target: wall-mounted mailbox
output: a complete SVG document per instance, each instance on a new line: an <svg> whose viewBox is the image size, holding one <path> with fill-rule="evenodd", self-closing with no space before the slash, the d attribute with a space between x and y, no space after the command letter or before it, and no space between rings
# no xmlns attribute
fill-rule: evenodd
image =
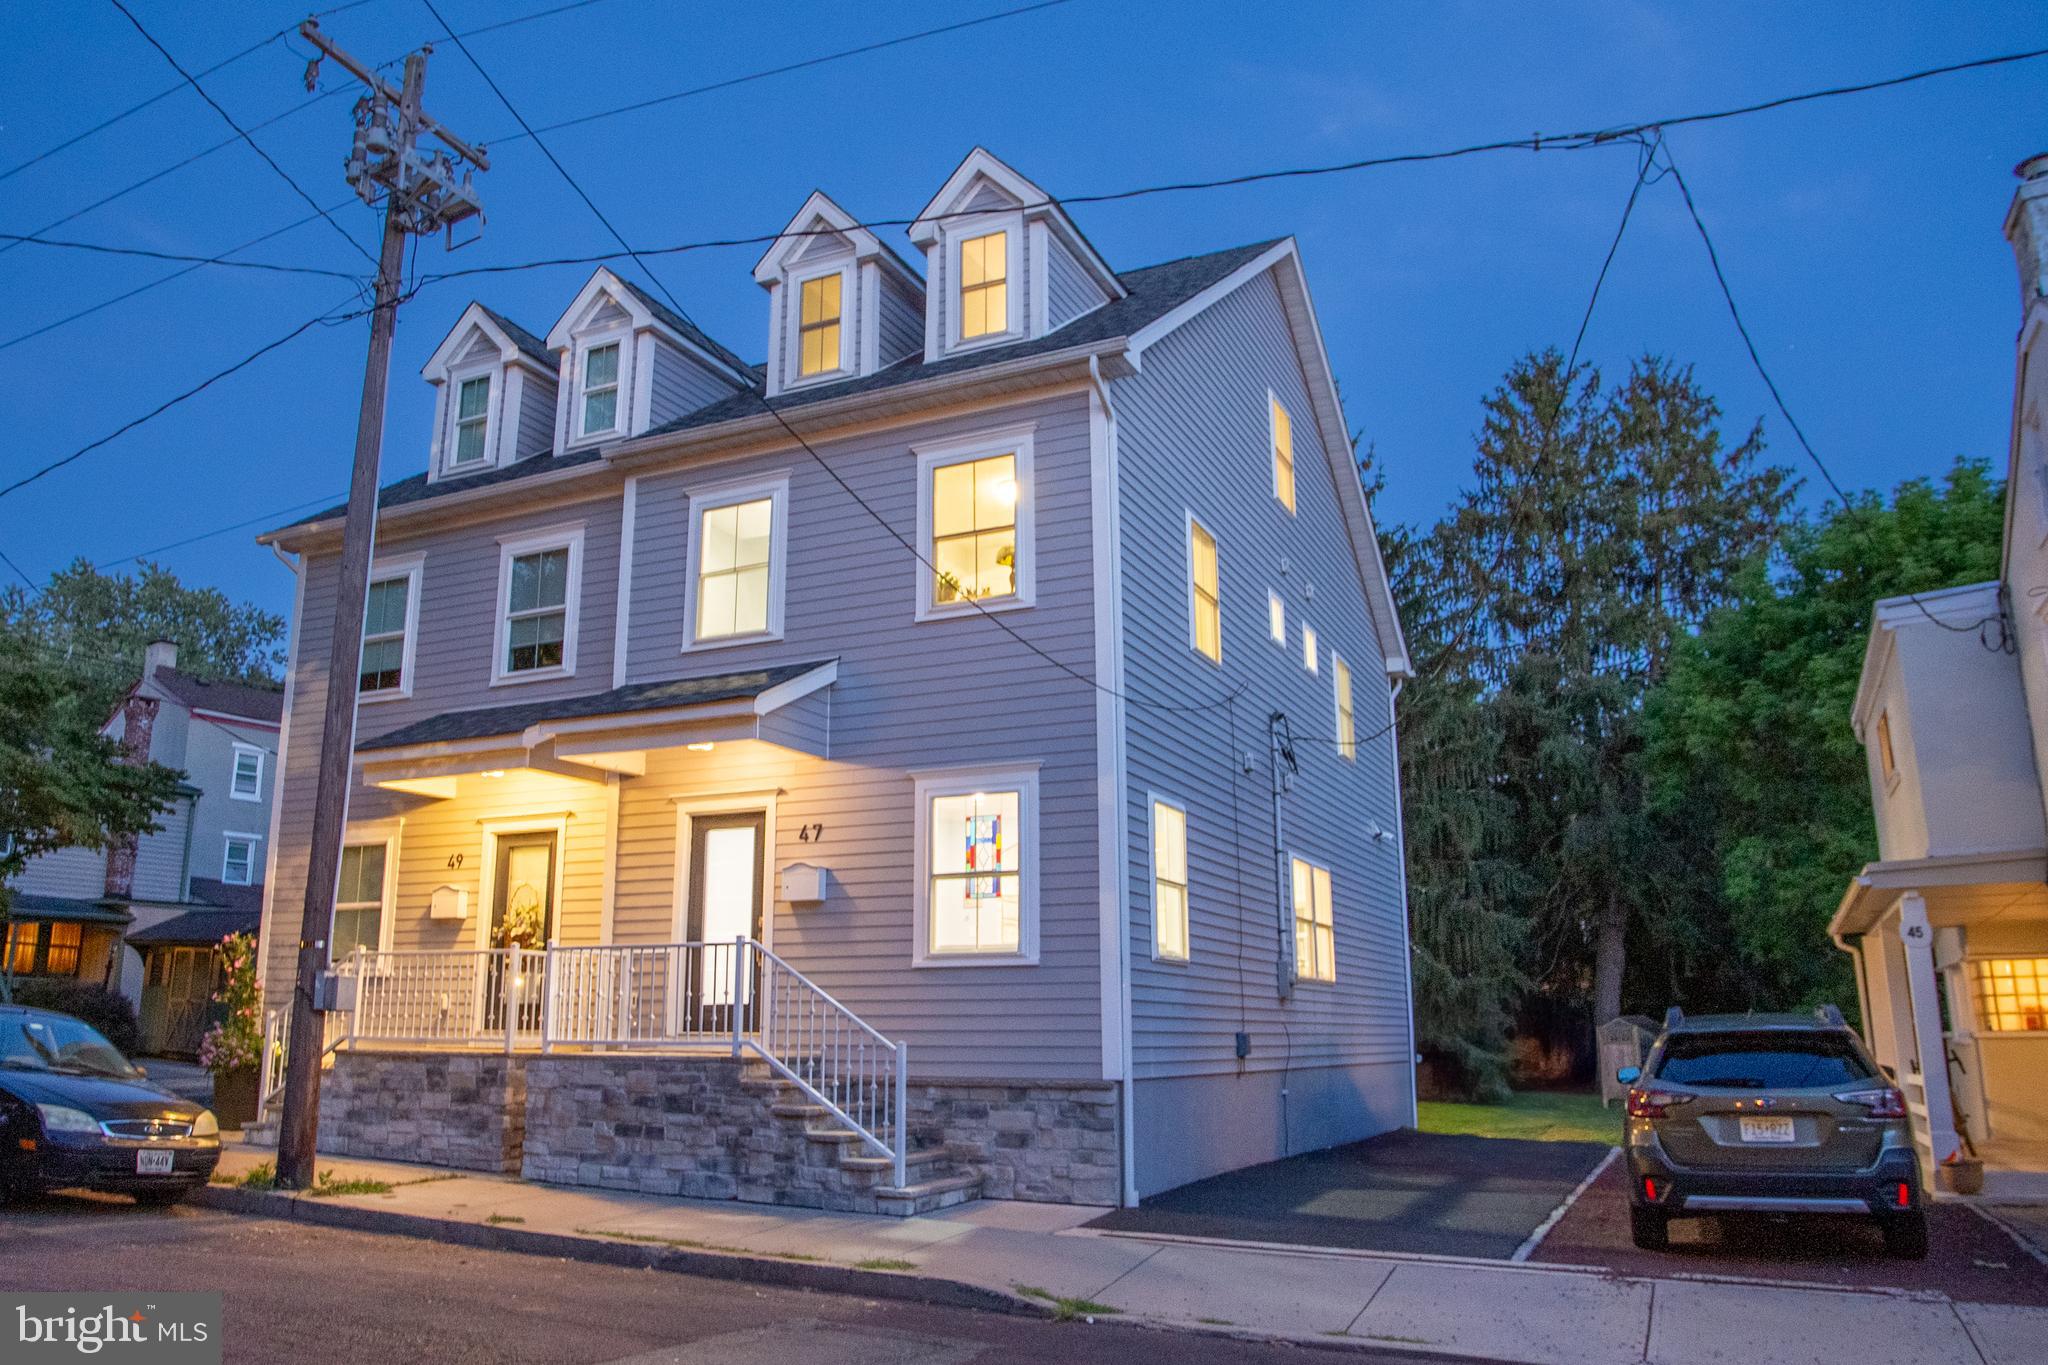
<svg viewBox="0 0 2048 1365"><path fill-rule="evenodd" d="M430 918L434 920L466 920L469 913L467 888L453 885L442 885L433 890L429 898Z"/></svg>
<svg viewBox="0 0 2048 1365"><path fill-rule="evenodd" d="M786 865L781 871L781 887L782 899L794 905L815 905L826 901L830 875L826 868L800 863Z"/></svg>

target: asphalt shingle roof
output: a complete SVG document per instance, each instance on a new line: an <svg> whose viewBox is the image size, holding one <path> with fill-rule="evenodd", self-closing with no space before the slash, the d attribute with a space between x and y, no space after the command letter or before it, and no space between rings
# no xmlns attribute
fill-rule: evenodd
<svg viewBox="0 0 2048 1365"><path fill-rule="evenodd" d="M231 933L257 933L260 925L260 910L200 909L186 912L142 929L132 931L125 937L132 946L197 945L215 944Z"/></svg>
<svg viewBox="0 0 2048 1365"><path fill-rule="evenodd" d="M1273 247L1282 239L1272 239L1119 273L1128 294L1074 320L1040 338L974 351L928 363L917 353L871 375L764 399L759 387L762 368L732 360L757 377L755 391L735 393L643 434L656 435L691 430L758 415L768 406L781 412L833 399L958 373L1134 334ZM379 509L388 509L598 461L602 457L596 447L534 458L503 468L429 483L424 472L385 486L379 492ZM668 324L727 358L733 354L629 282L636 296ZM339 505L298 520L298 525L338 518L346 509Z"/></svg>
<svg viewBox="0 0 2048 1365"><path fill-rule="evenodd" d="M189 707L276 724L282 721L283 693L281 686L254 685L228 681L208 681L172 668L160 668L151 676L154 682Z"/></svg>
<svg viewBox="0 0 2048 1365"><path fill-rule="evenodd" d="M521 351L550 369L556 368L555 354L548 348L544 340L488 306L478 302L477 307L509 336Z"/></svg>
<svg viewBox="0 0 2048 1365"><path fill-rule="evenodd" d="M514 734L541 722L657 710L754 696L831 662L822 660L716 675L627 685L594 695L446 713L428 718L357 744L359 752Z"/></svg>

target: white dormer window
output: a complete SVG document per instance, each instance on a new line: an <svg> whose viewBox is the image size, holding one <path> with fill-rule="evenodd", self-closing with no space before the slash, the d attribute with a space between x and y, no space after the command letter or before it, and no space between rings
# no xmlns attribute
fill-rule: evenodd
<svg viewBox="0 0 2048 1365"><path fill-rule="evenodd" d="M619 425L619 384L621 343L612 341L590 347L584 352L581 379L581 418L579 435L583 437L602 435L616 430Z"/></svg>
<svg viewBox="0 0 2048 1365"><path fill-rule="evenodd" d="M1008 232L997 231L964 239L960 245L960 335L962 340L970 340L1010 331L1009 304Z"/></svg>
<svg viewBox="0 0 2048 1365"><path fill-rule="evenodd" d="M800 376L807 378L844 369L842 331L844 277L839 271L833 272L801 282L799 366Z"/></svg>
<svg viewBox="0 0 2048 1365"><path fill-rule="evenodd" d="M488 373L464 379L459 384L453 450L450 460L451 467L460 467L482 462L487 455L491 380Z"/></svg>

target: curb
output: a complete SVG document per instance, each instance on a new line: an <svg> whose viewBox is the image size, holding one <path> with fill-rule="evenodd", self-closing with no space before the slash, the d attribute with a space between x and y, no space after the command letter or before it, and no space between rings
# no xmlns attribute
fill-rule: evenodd
<svg viewBox="0 0 2048 1365"><path fill-rule="evenodd" d="M208 1186L196 1190L185 1200L189 1205L233 1213L370 1233L404 1235L443 1243L631 1269L648 1269L751 1284L1035 1317L1051 1317L1049 1310L1018 1295L923 1275L624 1241L438 1218L308 1198L291 1193Z"/></svg>

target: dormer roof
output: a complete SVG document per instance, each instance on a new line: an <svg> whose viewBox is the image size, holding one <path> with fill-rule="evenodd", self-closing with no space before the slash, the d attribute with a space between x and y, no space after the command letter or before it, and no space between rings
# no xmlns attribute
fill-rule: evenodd
<svg viewBox="0 0 2048 1365"><path fill-rule="evenodd" d="M903 258L822 191L815 189L758 261L752 273L758 284L769 288L791 268L805 260L848 249L857 260L875 259L907 281L922 289L922 280Z"/></svg>
<svg viewBox="0 0 2048 1365"><path fill-rule="evenodd" d="M601 293L607 295L631 316L635 329L652 328L666 334L669 340L703 360L713 368L727 373L734 382L750 386L757 379L753 368L684 317L608 267L599 266L548 332L544 345L557 349L567 346Z"/></svg>
<svg viewBox="0 0 2048 1365"><path fill-rule="evenodd" d="M543 340L480 302L472 301L421 369L422 374L430 379L444 376L450 368L476 356L478 343L473 339L480 332L486 343L498 350L497 360L503 364L522 358L549 375L554 372L556 361Z"/></svg>
<svg viewBox="0 0 2048 1365"><path fill-rule="evenodd" d="M911 240L923 248L937 241L943 222L950 217L983 212L1022 212L1027 219L1044 219L1109 299L1123 298L1127 291L1122 282L1051 194L982 147L976 145L923 208L907 230Z"/></svg>

